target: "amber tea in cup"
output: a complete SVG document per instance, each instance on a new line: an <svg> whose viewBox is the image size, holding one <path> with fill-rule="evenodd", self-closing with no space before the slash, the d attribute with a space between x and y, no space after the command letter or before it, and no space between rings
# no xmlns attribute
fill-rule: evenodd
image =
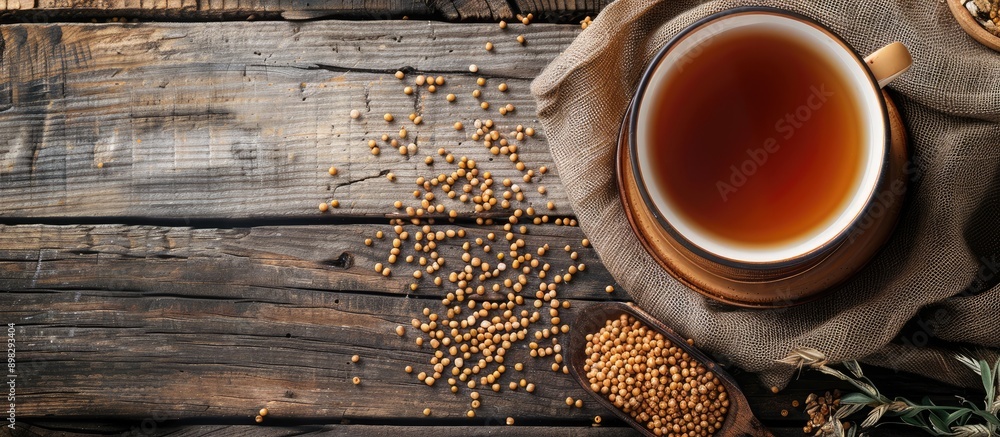
<svg viewBox="0 0 1000 437"><path fill-rule="evenodd" d="M631 145L643 193L663 225L695 254L731 263L754 265L782 263L813 253L842 237L871 201L885 170L889 148L886 118L880 88L910 65L902 62L879 78L845 43L811 20L783 11L759 8L718 16L674 39L647 74L633 105ZM897 43L882 50L907 50Z"/></svg>
<svg viewBox="0 0 1000 437"><path fill-rule="evenodd" d="M858 190L864 161L863 118L855 111L856 97L849 92L850 81L817 51L787 35L765 29L751 29L744 32L731 32L706 42L699 61L675 72L655 97L652 119L663 131L650 133L651 155L656 167L652 180L677 208L677 213L717 239L734 245L765 246L789 243L826 225L850 201L852 193Z"/></svg>

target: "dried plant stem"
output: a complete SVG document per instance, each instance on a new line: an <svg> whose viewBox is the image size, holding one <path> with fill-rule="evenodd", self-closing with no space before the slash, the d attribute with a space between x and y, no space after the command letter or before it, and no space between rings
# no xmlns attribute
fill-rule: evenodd
<svg viewBox="0 0 1000 437"><path fill-rule="evenodd" d="M1000 418L996 415L1000 409L1000 398L996 397L1000 389L1000 360L991 368L986 361L973 359L963 355L955 355L956 359L981 376L986 395L982 407L970 401L956 396L961 403L957 406L938 405L926 396L918 403L902 397L889 398L881 393L872 381L865 377L859 364L855 361L847 361L840 363L850 374L828 366L829 362L825 354L813 348L798 348L791 351L787 357L778 361L801 369L806 367L843 380L857 388L861 392L844 394L841 398L842 406L829 420L816 435L825 436L852 437L866 434L858 430L889 423L903 424L918 428L931 435L955 437L1000 437ZM852 426L845 432L840 420L866 407L871 408L865 420L859 426ZM885 420L892 417L899 420Z"/></svg>

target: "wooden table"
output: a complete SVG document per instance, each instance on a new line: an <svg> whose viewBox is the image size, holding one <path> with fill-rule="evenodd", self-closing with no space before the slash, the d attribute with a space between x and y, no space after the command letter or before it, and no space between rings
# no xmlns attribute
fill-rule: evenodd
<svg viewBox="0 0 1000 437"><path fill-rule="evenodd" d="M418 329L399 337L395 332L428 307L438 309L447 290L426 279L414 281L405 267L385 278L372 267L386 260L390 241L373 238L377 231L393 234L388 219L401 216L393 201L413 202L414 179L450 168L435 152L439 146L473 159L497 178L520 179L522 172L469 137L473 118L493 118L506 131L519 124L538 128L529 82L580 33L579 18L597 13L605 0L570 2L550 0L367 0L331 6L300 1L6 1L0 34L0 323L15 323L17 368L16 436L79 434L178 435L295 435L303 433L394 435L483 435L496 433L599 436L635 434L593 402L567 408L565 398L590 399L568 375L550 370L551 358L529 358L526 341L513 346L508 359L525 363L524 377L539 383L536 393L485 391L475 418L467 418L469 389L452 394L443 383L430 388L402 369L408 365L427 370L433 350L415 345ZM572 326L575 311L597 301L628 299L622 291L604 292L613 281L578 227L529 224L530 245L549 244L555 254L544 258L557 273L580 261L588 267L558 293L573 306L560 315ZM801 435L806 416L791 401L844 385L809 373L777 395L749 374L733 369L758 415L780 435ZM529 167L553 169L534 179L548 191L515 205L524 208L554 202L552 218L571 219L572 213L542 132L520 143L519 156ZM464 230L472 237L502 232L500 225L477 225L475 217L505 220L509 212L475 213L470 203L443 201L460 215L451 225L439 219L435 230ZM405 125L422 150L407 157L384 145L380 156L373 156L365 142L384 133L395 135ZM434 95L423 88L408 96L393 72L407 71L406 85L418 74L446 76L447 83ZM951 389L883 370L875 375L917 393L948 393ZM489 79L482 99L517 106L511 115L481 110L471 95L477 76ZM502 30L494 23L520 13L535 12L536 23ZM459 257L461 241L448 239L436 249L445 257ZM408 113L420 113L426 122L416 127L405 121ZM335 199L341 206L320 214L317 204ZM271 411L261 426L253 418L263 406ZM568 244L580 255L576 262L560 251ZM439 160L430 168L423 161L428 154ZM444 101L446 92L459 96L455 104ZM451 126L459 119L468 126L461 132ZM387 111L397 116L392 124L382 120ZM511 87L505 94L495 88L502 81ZM524 47L514 40L520 33L528 39Z"/></svg>

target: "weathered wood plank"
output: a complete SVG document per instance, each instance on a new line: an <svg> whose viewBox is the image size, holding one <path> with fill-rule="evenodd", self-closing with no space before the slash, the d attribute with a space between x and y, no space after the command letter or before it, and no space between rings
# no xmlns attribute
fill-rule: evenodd
<svg viewBox="0 0 1000 437"><path fill-rule="evenodd" d="M379 281L337 280L349 274L365 277L368 271L325 269L326 254L352 249L356 267L371 249L361 243L378 225L267 227L228 230L106 225L94 226L55 226L21 225L0 227L0 290L0 322L18 324L18 361L25 377L19 384L19 413L29 421L52 416L65 420L85 420L98 415L143 423L152 414L165 424L192 419L229 422L250 416L261 405L278 408L273 424L349 420L452 424L467 423L452 394L423 386L399 370L406 365L426 366L430 351L412 344L413 334L401 340L392 330L419 315L422 308L442 308L433 287L420 289L409 296L379 293ZM480 411L478 426L513 415L523 424L549 424L554 418L584 425L591 411L561 411L559 405L564 396L583 396L564 375L551 373L545 361L532 364L526 374L562 381L523 410L521 396L498 395L496 408ZM802 423L805 414L790 405L810 392L847 387L813 372L775 396L752 375L737 371L736 375L757 413L770 424ZM910 394L965 393L892 372L868 370L875 381L893 381ZM586 286L589 277L602 275L598 262L591 262L587 273L560 292L560 297L608 298L600 288ZM556 231L575 243L574 228L544 226L531 228L531 238L547 239L545 231ZM366 381L375 381L376 389L354 392L346 381L354 371ZM588 306L590 301L571 299L573 308L560 314L572 326L574 309ZM418 414L426 403L447 414L427 419ZM353 367L347 358L356 353L363 357L363 366ZM525 352L521 344L508 358L519 361ZM344 292L339 287L363 287L371 293ZM594 254L581 250L586 260Z"/></svg>
<svg viewBox="0 0 1000 437"><path fill-rule="evenodd" d="M451 225L434 225L435 231L466 230L466 238L437 241L436 251L447 261L438 274L444 278L442 286L435 286L430 275L416 281L411 274L419 268L419 256L430 256L412 249L418 226L405 226L410 235L396 264L387 262L394 233L390 225L267 226L230 229L197 229L178 227L103 225L48 226L36 225L0 226L0 289L84 289L122 291L200 298L265 299L276 290L306 289L425 296L439 300L456 287L446 279L450 272L462 269L462 243L480 238L494 249L488 254L473 243L471 253L496 267L496 253L507 253L509 245L500 226L463 227ZM626 297L621 290L609 295L604 288L614 282L591 248L580 245L583 235L579 228L553 225L531 226L522 253L530 253L552 266L548 274L565 274L570 265L586 264L586 271L575 274L571 283L559 286L560 297L599 300ZM373 269L376 262L390 266L394 273L387 279ZM533 273L524 288L533 294L542 280ZM573 261L563 247L569 244L579 257ZM547 244L553 249L538 257L536 248ZM404 256L416 254L415 263L405 263ZM482 296L490 300L501 297L492 292ZM387 237L379 241L374 235L381 230ZM414 282L420 286L414 292L408 287ZM489 242L489 233L495 233L496 242ZM366 239L374 240L372 247L364 244Z"/></svg>
<svg viewBox="0 0 1000 437"><path fill-rule="evenodd" d="M581 426L571 427L541 426L487 427L483 426L411 426L389 425L306 425L277 427L273 426L227 425L199 425L179 426L159 425L154 428L147 423L147 429L153 431L143 434L139 422L131 427L115 428L128 435L163 436L180 437L205 436L253 435L262 437L325 436L385 436L469 437L502 435L506 436L571 437L630 437L640 435L629 428L610 426ZM14 433L13 437L96 437L107 433L67 433L52 431L41 426L32 426ZM913 437L912 428L881 426L870 433L876 437ZM787 426L773 427L768 428L776 437L804 437L801 427Z"/></svg>
<svg viewBox="0 0 1000 437"><path fill-rule="evenodd" d="M486 21L511 20L516 14L532 12L536 15L536 21L567 22L586 15L594 15L611 1L605 0L568 2L529 0L347 0L333 2L292 0L236 0L232 1L210 0L131 0L127 1L85 0L62 1L44 0L35 2L11 0L0 4L0 10L8 21L55 22L68 19L122 17L128 19L167 19L240 20L249 18L264 19L288 18L292 19L337 18L397 19L404 18L430 18L454 21ZM38 12L34 14L23 13L29 9Z"/></svg>
<svg viewBox="0 0 1000 437"><path fill-rule="evenodd" d="M382 215L396 213L391 202L400 199L414 205L412 181L419 175L433 176L456 169L434 153L440 147L475 160L498 179L523 177L503 155L495 158L479 141L470 140L473 118L493 118L505 135L517 125L537 126L528 82L578 34L577 26L541 24L504 32L494 25L456 25L428 22L368 22L361 28L354 22L174 24L83 25L19 25L0 28L4 43L0 72L0 217L289 217L318 216L316 204L336 198L342 203L334 215ZM366 141L387 134L397 135L403 125L420 149L415 157L402 156L385 143L379 157L370 154ZM530 168L553 167L543 132L519 142L518 156ZM570 212L556 171L535 178L550 189L545 196L529 190L526 206L554 201L562 213ZM433 95L423 88L410 97L401 91L419 73L445 76L449 82ZM482 94L495 108L511 102L517 110L508 116L480 109L471 94L478 76L491 77ZM473 208L439 194L444 204L466 215ZM425 123L415 127L405 116L414 112L422 115ZM414 72L403 82L391 76L398 68ZM523 48L513 38L522 31L530 42ZM391 171L399 177L394 184L379 176ZM393 124L381 120L386 111L396 115ZM482 48L489 39L498 47L491 53ZM357 121L348 116L351 108L364 113ZM451 125L460 120L469 128L457 132ZM326 173L332 164L341 170L335 178ZM423 162L429 154L438 158L431 168ZM471 62L481 66L478 75L467 71ZM497 91L499 82L509 83L510 92ZM459 96L454 104L444 100L447 92Z"/></svg>
<svg viewBox="0 0 1000 437"><path fill-rule="evenodd" d="M428 2L434 10L450 20L490 20L509 19L515 15L517 12L510 7L518 2L508 2L504 0L430 0Z"/></svg>
<svg viewBox="0 0 1000 437"><path fill-rule="evenodd" d="M154 428L147 423L147 429L152 431L144 433L138 424L123 430L125 436L145 436L198 437L244 435L251 435L263 437L326 436L394 437L398 436L417 437L472 437L501 435L515 437L519 436L532 437L631 437L641 435L632 429L618 426L516 426L509 427L489 426L415 426L393 425L309 425L287 426L215 425L195 425L181 426L159 425ZM14 434L13 437L94 437L108 434L51 431L40 426L32 427ZM888 426L875 429L871 434L876 437L913 437L912 429ZM801 427L782 426L768 428L777 437L804 437Z"/></svg>
<svg viewBox="0 0 1000 437"><path fill-rule="evenodd" d="M0 295L5 321L16 323L19 367L17 417L27 421L48 415L68 419L96 416L142 418L156 414L164 420L184 418L246 418L249 424L259 407L269 407L271 420L307 417L323 421L387 419L438 421L444 419L477 425L511 416L532 420L557 418L564 423L587 423L602 410L594 401L572 409L563 402L566 397L582 398L588 395L567 375L549 369L553 357L528 358L527 341L517 343L508 351L506 363L525 362L524 372L511 371L501 383L524 378L539 385L534 394L520 390L494 393L487 387L478 387L484 401L475 419L465 420L471 390L464 386L454 395L443 380L431 388L414 376L421 371L431 371L432 348L413 344L419 330L410 329L404 338L396 335L394 327L408 324L428 304L436 310L441 304L432 300L302 290L288 291L272 290L269 296L224 299L159 296L143 297L135 293L88 290L22 292L16 290ZM561 310L561 316L571 324L575 308ZM412 375L402 371L407 364L416 367ZM424 418L423 408L432 408L431 419ZM573 307L584 307L590 303L576 300ZM361 377L361 385L351 383L354 376ZM358 363L350 362L353 354L361 356ZM548 325L546 314L538 326Z"/></svg>
<svg viewBox="0 0 1000 437"><path fill-rule="evenodd" d="M165 5L150 7L146 5L129 5L111 9L95 7L95 1L86 1L71 8L60 8L53 11L63 14L76 14L86 16L98 13L131 18L171 19L176 18L209 20L214 19L234 20L245 19L273 19L295 17L302 19L327 18L378 19L428 18L457 20L458 16L439 9L431 2L416 0L348 0L335 2L258 0L223 1L219 0L190 0L180 7ZM476 16L480 19L491 19L491 16Z"/></svg>
<svg viewBox="0 0 1000 437"><path fill-rule="evenodd" d="M619 426L559 426L543 425L523 426L517 425L508 427L495 423L489 426L456 426L346 425L342 424L332 425L265 426L247 425L197 425L179 426L146 422L146 432L137 424L117 430L127 436L207 437L212 436L252 435L258 437L334 436L365 437L395 437L399 436L416 437L480 437L501 435L508 436L558 437L631 437L641 435L631 429ZM94 437L108 434L96 432L79 432L67 433L49 430L42 426L27 426L15 433L12 437ZM777 436L788 436L801 437L801 429L796 434L778 432Z"/></svg>
<svg viewBox="0 0 1000 437"><path fill-rule="evenodd" d="M588 425L595 414L607 416L569 376L549 369L551 358L528 358L527 342L517 343L508 351L506 363L525 362L524 372L511 371L504 378L525 378L539 385L534 395L521 390L496 393L479 387L484 402L474 419L465 418L470 390L464 386L454 395L442 381L430 388L402 370L405 365L415 366L415 373L428 370L432 349L413 344L417 331L410 329L402 339L392 329L418 315L424 306L437 304L433 300L309 290L273 290L265 297L232 298L159 296L95 290L14 290L0 295L4 323L16 323L18 370L18 417L25 422L56 419L72 421L98 417L139 422L149 419L167 424L176 420L224 421L245 420L249 425L258 408L268 407L270 424L351 422L376 423L394 422L430 425L489 425L513 415L522 425ZM812 371L775 396L750 373L735 373L757 415L773 426L793 426L804 421L804 413L791 402L803 400L808 394L848 386ZM905 374L867 368L875 383L892 380L892 395L944 394L944 403L969 393ZM592 302L572 300L572 308L561 311L560 316L572 326L576 312ZM568 408L563 401L568 396L586 400L583 409ZM356 375L363 379L357 387L350 380ZM423 408L432 408L432 416L423 417ZM353 354L361 356L358 364L350 361Z"/></svg>

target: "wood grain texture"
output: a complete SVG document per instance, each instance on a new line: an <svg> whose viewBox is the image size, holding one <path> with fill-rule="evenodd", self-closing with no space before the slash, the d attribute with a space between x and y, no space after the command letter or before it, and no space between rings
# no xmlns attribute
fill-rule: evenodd
<svg viewBox="0 0 1000 437"><path fill-rule="evenodd" d="M336 1L270 0L127 0L123 1L85 0L54 1L50 0L24 0L19 2L9 1L0 5L0 13L5 20L12 22L56 22L68 20L106 19L177 20L231 20L280 19L286 14L308 18L330 17L360 19L399 19L405 17L447 17L427 2L419 0L342 0Z"/></svg>
<svg viewBox="0 0 1000 437"><path fill-rule="evenodd" d="M439 273L445 280L440 288L428 276L416 281L411 274L419 268L419 256L429 257L428 253L413 251L414 236L409 237L396 264L387 261L394 232L389 225L362 224L358 225L270 226L227 229L109 225L81 225L59 226L35 225L0 226L0 289L93 289L136 292L140 295L169 295L189 298L266 299L275 291L304 289L430 297L438 301L456 287L446 279L449 273L463 269L461 244L481 238L487 246L492 244L490 255L474 244L470 253L496 267L498 251L507 254L509 245L500 226L486 227L433 226L435 231L466 229L467 237L437 242L436 251L447 261ZM604 288L614 282L592 249L580 246L583 235L579 228L549 225L529 226L526 252L536 254L537 247L547 244L553 249L538 258L552 266L548 276L565 274L569 266L585 263L588 269L573 276L573 282L560 286L560 297L594 300L624 299L623 292L608 294ZM390 266L394 273L387 279L373 269L376 262ZM532 273L525 287L533 294L542 280ZM569 244L579 257L575 261L562 249ZM404 262L405 255L417 255L413 264ZM503 297L491 292L482 297L494 300ZM381 241L374 236L380 229L387 237ZM411 236L421 228L405 226ZM416 292L409 289L411 283L420 284ZM489 242L488 234L495 233L496 242ZM372 247L364 244L366 239L374 240Z"/></svg>
<svg viewBox="0 0 1000 437"><path fill-rule="evenodd" d="M524 372L510 371L502 380L505 390L499 394L480 386L483 404L474 419L466 420L471 390L465 387L453 395L443 380L430 388L414 376L421 371L432 372L432 348L413 344L420 331L412 329L402 338L393 331L398 324L406 326L426 305L439 311L442 305L434 300L309 290L279 291L242 298L144 296L140 293L91 290L11 291L0 296L0 305L8 308L3 317L17 324L18 356L23 370L18 381L18 417L25 421L50 415L66 419L100 416L144 419L156 413L162 420L244 418L250 423L259 408L269 407L271 419L303 418L326 423L344 420L423 420L482 425L509 416L583 425L602 412L596 402L585 403L584 408L570 408L564 403L565 397L584 398L589 395L569 377L549 370L553 357L528 358L527 340L512 346L505 363L525 362ZM535 393L506 390L508 381L524 378L539 385ZM587 301L574 301L574 307L559 313L570 324L577 308L587 307ZM402 371L407 364L416 367L412 375ZM428 407L434 411L428 420L421 411ZM351 383L354 376L361 377L361 385ZM354 354L361 356L358 364L350 361Z"/></svg>
<svg viewBox="0 0 1000 437"><path fill-rule="evenodd" d="M245 298L176 296L97 290L12 290L0 296L5 322L15 322L18 345L18 417L24 422L52 420L85 421L98 417L137 424L148 418L160 423L250 423L260 407L270 408L269 423L280 426L307 423L402 423L432 425L492 425L511 415L524 425L588 426L594 415L610 416L568 375L550 371L551 358L528 358L526 342L513 345L507 363L524 361L524 372L511 371L504 377L525 378L539 385L534 395L521 390L496 393L479 387L484 402L474 419L465 418L469 400L467 387L452 395L442 381L430 388L401 369L413 364L415 373L430 370L431 348L414 345L414 329L401 338L392 331L397 324L405 325L426 306L440 306L434 300L330 291L269 289ZM805 423L804 413L791 402L804 400L808 393L848 387L843 383L810 371L777 396L758 383L754 375L732 370L756 415L771 427ZM947 403L955 402L952 394L971 394L904 374L870 368L866 371L874 381L893 381L892 395L946 394L935 398ZM572 299L572 308L560 312L565 321L573 325L577 314L595 303ZM585 400L583 409L568 408L563 401L568 396ZM357 387L350 381L355 375L363 379ZM423 408L432 408L431 417L422 416ZM350 361L353 354L361 356L358 364Z"/></svg>
<svg viewBox="0 0 1000 437"><path fill-rule="evenodd" d="M327 423L345 420L366 423L415 420L419 423L460 424L467 408L443 387L428 388L400 370L408 364L425 371L431 350L414 345L414 329L401 339L393 330L420 315L423 308L441 309L440 299L449 291L423 282L417 292L405 293L409 280L377 277L369 266L386 245L363 246L380 225L267 226L244 229L205 229L110 225L20 225L0 228L0 322L17 324L18 364L25 377L19 383L19 414L27 420L54 418L79 421L96 416L141 422L155 412L161 422L198 420L230 423L265 405L272 409L277 424ZM560 410L566 396L586 398L569 376L550 372L551 362L537 358L524 374L549 387L527 398L523 392L497 395L495 406L479 411L480 425L512 415L528 425L563 419L581 426L600 409ZM731 369L755 413L769 425L805 422L804 413L791 405L811 392L850 387L810 371L777 396L750 374ZM590 268L560 290L559 299L570 298L573 307L560 315L572 325L576 314L605 299L626 299L619 291L609 295L603 290L608 276L589 249L578 249ZM946 393L977 395L903 374L870 369L875 381L895 381L905 396ZM532 240L577 245L578 228L542 226L530 228ZM443 414L428 419L421 416L424 402ZM549 261L558 272L565 254L557 249ZM512 352L511 360L526 359L523 343ZM356 375L366 381L360 389L345 381ZM348 362L354 353L363 356L361 367ZM457 248L443 244L439 251L447 257ZM488 230L468 228L471 238Z"/></svg>
<svg viewBox="0 0 1000 437"><path fill-rule="evenodd" d="M519 4L516 0L512 1L500 0L429 0L428 4L441 15L450 20L491 20L510 19L516 15L519 11L517 7Z"/></svg>
<svg viewBox="0 0 1000 437"><path fill-rule="evenodd" d="M376 216L397 213L391 202L411 199L415 177L455 170L435 153L441 147L476 160L497 179L520 179L522 175L505 156L494 157L479 141L470 140L474 118L493 118L505 135L519 125L538 127L528 82L575 37L579 27L541 24L503 31L494 25L456 25L428 22L367 22L365 31L352 22L219 23L208 26L193 24L23 25L3 26L0 84L0 217L70 217L247 218L319 216L316 204L336 198L342 203L331 215ZM384 143L380 157L370 154L366 142L387 133L396 136L403 125L420 149L415 157L403 156ZM571 212L556 171L535 178L549 189L545 196L529 191L525 204L539 207L552 200L562 214ZM518 154L529 168L553 167L543 132L520 142ZM417 74L444 75L449 82L434 94L421 87L412 97L402 92ZM503 117L494 109L483 111L471 93L479 76L490 78L481 98L497 107L511 102L517 110ZM464 214L472 211L471 205L445 199L446 206ZM409 113L422 114L425 123L416 127L406 119ZM396 80L391 74L400 69L411 72L405 81ZM513 37L523 32L529 44L521 47ZM438 158L432 168L423 163L427 154ZM488 39L498 47L490 53L482 47ZM390 171L399 177L394 184L382 177ZM451 124L461 120L468 128L457 132ZM352 108L363 112L357 121L348 116ZM393 124L381 120L384 113L396 115ZM468 73L471 62L480 65L479 74ZM496 89L501 81L511 86L505 94ZM326 173L332 164L340 170L335 178ZM453 104L444 99L448 92L459 96Z"/></svg>
<svg viewBox="0 0 1000 437"><path fill-rule="evenodd" d="M631 437L641 435L631 429L614 426L579 426L575 427L543 426L516 426L511 427L489 426L420 426L380 425L304 425L275 427L270 426L234 425L191 425L183 426L159 424L155 428L147 422L147 429L153 430L144 434L141 429L142 422L112 429L126 436L152 435L178 437L208 437L251 434L262 437L325 436L365 436L464 437L494 436L500 434L505 436L546 437ZM12 437L95 437L109 434L105 432L64 432L33 424L14 432ZM872 431L871 435L878 437L913 437L912 429L899 426L883 426ZM782 425L769 428L773 435L781 437L801 437L805 435L800 427Z"/></svg>
<svg viewBox="0 0 1000 437"><path fill-rule="evenodd" d="M339 422L462 425L498 424L509 415L524 425L588 426L593 414L611 418L591 400L583 410L563 409L565 396L589 399L568 375L552 372L546 359L527 359L523 342L514 348L509 359L529 363L523 376L540 384L537 394L483 392L488 398L474 422L461 417L468 408L465 388L456 397L441 386L428 387L400 370L408 364L427 371L431 349L414 345L414 329L401 339L393 330L419 316L423 308L443 308L439 300L446 291L426 284L408 296L403 289L408 281L376 277L367 265L385 246L366 247L362 244L380 225L273 226L244 229L204 229L111 225L21 225L0 227L0 322L17 324L19 416L26 422L55 420L50 429L90 429L81 425L102 416L100 433L124 423L126 430L151 420L164 434L183 431L190 423L250 423L254 411L265 405L273 411L269 424L277 426ZM812 392L849 387L811 371L776 396L751 374L730 368L756 414L771 427L805 423L805 413L791 404ZM588 249L580 251L589 269L561 291L559 298L571 298L572 308L560 313L566 322L576 324L575 315L600 300L625 298L618 292L610 296L602 290L606 274ZM958 394L974 399L977 395L903 374L868 368L867 373L876 381L894 381L893 395ZM577 244L576 227L532 226L532 239ZM345 251L352 253L346 269L334 265ZM347 381L355 375L364 380L360 388ZM435 412L430 419L421 414L426 405ZM349 363L353 353L362 356L361 364ZM359 428L339 428L322 432L339 433ZM360 428L379 436L382 428ZM220 435L239 430L219 427ZM935 397L950 403L951 395Z"/></svg>
<svg viewBox="0 0 1000 437"><path fill-rule="evenodd" d="M640 435L630 429L618 426L561 426L541 425L523 426L519 425L507 426L496 424L489 426L450 426L350 425L339 424L331 425L264 426L250 425L195 425L181 426L146 422L146 430L152 431L144 433L140 423L129 427L117 428L118 433L127 436L215 437L213 436L252 435L258 437L337 436L362 437L480 437L502 435L506 436L557 437L631 437ZM52 430L40 425L32 425L18 430L11 437L93 437L107 435L107 432L79 432L65 433L61 431ZM797 434L788 433L779 435L801 437L801 429Z"/></svg>
<svg viewBox="0 0 1000 437"><path fill-rule="evenodd" d="M596 15L610 0L578 0L574 1L534 0L348 0L333 1L313 0L154 0L138 1L74 0L64 1L42 0L11 0L0 4L0 17L11 22L56 22L69 19L114 18L153 20L214 20L281 19L304 20L324 18L378 19L425 18L452 21L487 21L510 20L520 13L534 13L537 21L562 22L573 22L587 15Z"/></svg>

